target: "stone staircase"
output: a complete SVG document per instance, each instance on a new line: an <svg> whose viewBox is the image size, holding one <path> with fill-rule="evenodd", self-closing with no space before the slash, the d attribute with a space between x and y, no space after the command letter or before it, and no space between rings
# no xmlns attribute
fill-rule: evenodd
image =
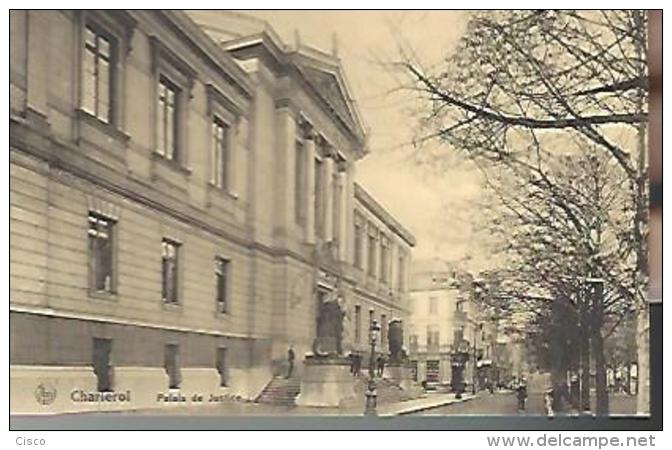
<svg viewBox="0 0 672 450"><path fill-rule="evenodd" d="M255 400L255 402L260 403L288 406L294 406L296 398L300 392L301 380L297 377L291 377L289 380L284 377L275 376L268 384Z"/></svg>

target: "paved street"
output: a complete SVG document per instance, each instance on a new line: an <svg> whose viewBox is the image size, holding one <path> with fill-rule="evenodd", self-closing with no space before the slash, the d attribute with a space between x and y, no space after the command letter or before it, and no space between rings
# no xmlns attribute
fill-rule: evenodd
<svg viewBox="0 0 672 450"><path fill-rule="evenodd" d="M466 397L461 401L455 401L450 394L431 394L421 399L378 406L380 416L401 414L408 416L479 415L518 415L516 395L512 393L502 393L490 394L482 392L475 398ZM344 409L328 408L291 407L243 402L226 402L218 405L178 406L120 412L105 412L83 413L89 415L128 414L150 415L233 416L344 416L360 415L363 411L363 404ZM635 398L624 395L611 395L610 400L611 414L634 414L636 406ZM523 415L530 416L545 415L542 394L531 394L528 399L527 408ZM433 405L449 402L446 406L433 407Z"/></svg>
<svg viewBox="0 0 672 450"><path fill-rule="evenodd" d="M517 400L515 394L511 393L503 393L491 394L482 393L476 398L469 401L412 413L414 415L518 415L517 406ZM636 403L635 398L623 395L612 395L610 398L610 414L634 414L636 410ZM524 415L545 415L543 398L543 394L531 394L528 399L527 408Z"/></svg>

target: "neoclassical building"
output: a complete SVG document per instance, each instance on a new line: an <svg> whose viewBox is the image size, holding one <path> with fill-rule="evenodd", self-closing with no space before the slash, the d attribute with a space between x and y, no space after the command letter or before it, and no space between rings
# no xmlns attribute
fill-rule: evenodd
<svg viewBox="0 0 672 450"><path fill-rule="evenodd" d="M253 400L286 365L287 348L293 344L299 365L315 337L317 308L324 297L336 289L345 300L347 346L364 349L370 320L387 321L407 314L407 274L414 237L355 181L356 162L367 154L365 131L337 57L302 45L289 47L266 25L228 13L157 11L58 11L11 11L10 16L10 375L12 412L50 412L161 406L167 398L190 401L192 394L238 395Z"/></svg>

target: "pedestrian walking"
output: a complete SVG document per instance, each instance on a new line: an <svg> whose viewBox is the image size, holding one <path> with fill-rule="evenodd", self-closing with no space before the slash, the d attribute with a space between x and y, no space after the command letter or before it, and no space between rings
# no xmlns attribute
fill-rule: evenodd
<svg viewBox="0 0 672 450"><path fill-rule="evenodd" d="M289 379L292 375L294 366L295 354L292 343L290 344L287 355L288 363L288 370L286 378Z"/></svg>

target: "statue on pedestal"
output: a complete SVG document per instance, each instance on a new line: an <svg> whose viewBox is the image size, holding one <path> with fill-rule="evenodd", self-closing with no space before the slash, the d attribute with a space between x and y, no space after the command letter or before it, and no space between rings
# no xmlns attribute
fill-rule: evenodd
<svg viewBox="0 0 672 450"><path fill-rule="evenodd" d="M342 346L344 325L345 309L342 304L342 298L336 290L326 294L319 307L317 329L317 335L313 343L313 354L318 357L324 357L341 356L343 352Z"/></svg>
<svg viewBox="0 0 672 450"><path fill-rule="evenodd" d="M403 327L401 319L393 319L389 322L388 329L388 342L390 357L390 363L401 363L406 362L407 356L403 346Z"/></svg>

